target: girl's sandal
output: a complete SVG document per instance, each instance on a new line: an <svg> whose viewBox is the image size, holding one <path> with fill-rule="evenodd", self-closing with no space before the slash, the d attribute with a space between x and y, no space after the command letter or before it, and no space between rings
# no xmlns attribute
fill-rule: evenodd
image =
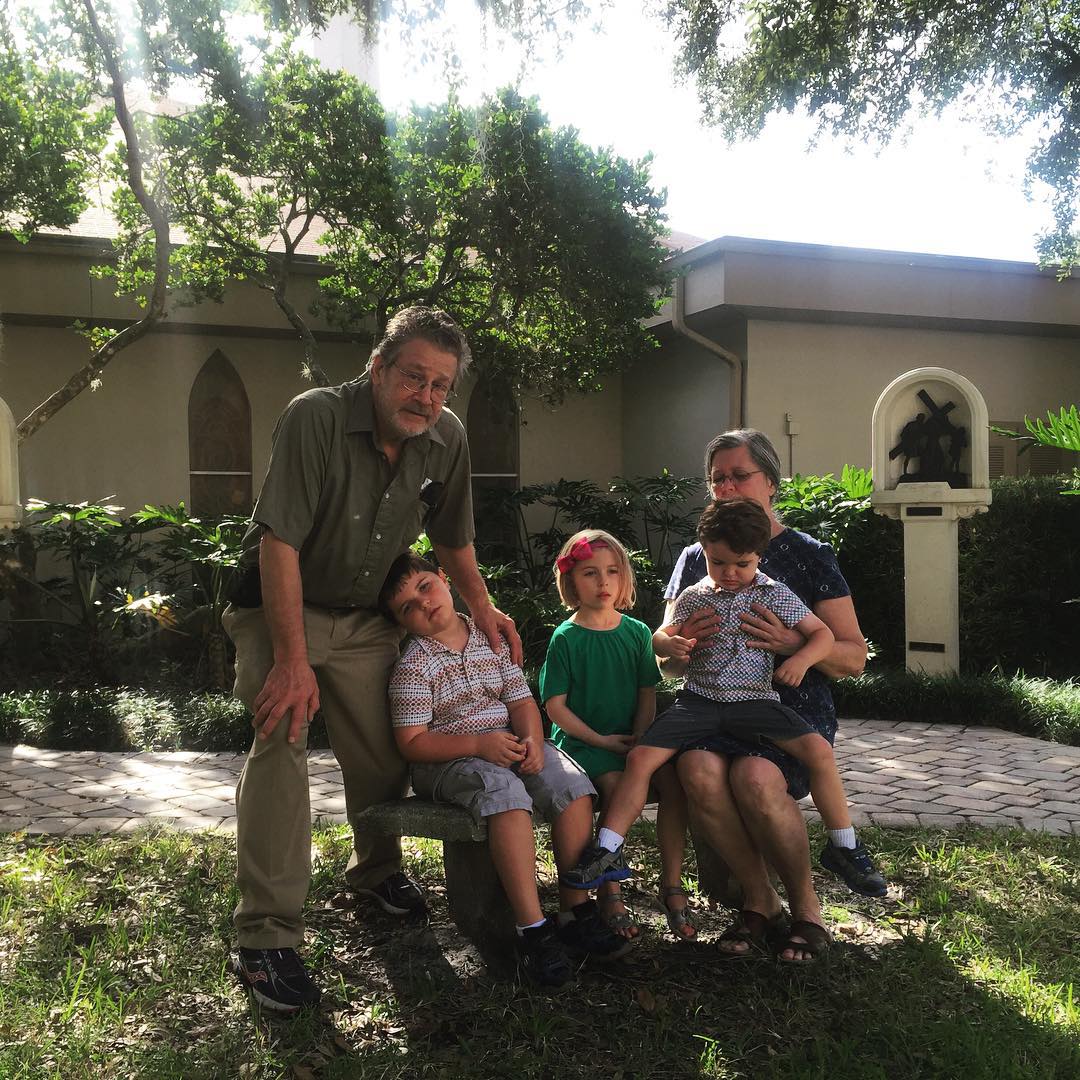
<svg viewBox="0 0 1080 1080"><path fill-rule="evenodd" d="M627 940L632 940L639 936L640 928L631 913L625 909L625 903L620 890L606 895L598 894L596 899L603 923L612 931ZM615 903L620 903L624 905L623 911L609 911L605 914L605 908L609 909Z"/></svg>
<svg viewBox="0 0 1080 1080"><path fill-rule="evenodd" d="M679 942L693 941L697 935L696 927L690 922L688 905L676 909L669 906L668 899L675 896L687 897L686 891L679 886L661 887L658 896L670 930Z"/></svg>

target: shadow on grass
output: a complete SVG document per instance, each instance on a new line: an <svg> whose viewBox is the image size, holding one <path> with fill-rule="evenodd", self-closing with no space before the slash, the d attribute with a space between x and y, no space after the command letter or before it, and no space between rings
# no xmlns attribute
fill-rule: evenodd
<svg viewBox="0 0 1080 1080"><path fill-rule="evenodd" d="M323 985L344 982L344 996L332 990L319 1016L276 1026L277 1061L290 1061L319 1078L522 1078L526 1080L610 1076L630 1080L706 1077L788 1077L857 1080L908 1078L1071 1080L1080 1073L1080 1049L1073 1033L1047 1016L1025 1016L1019 1001L963 972L940 940L912 935L871 946L837 943L823 962L805 969L768 960L721 961L709 940L688 948L666 941L650 927L629 957L606 968L584 966L574 984L547 994L489 972L451 926L436 901L430 926L408 926L380 917L355 928L355 956L324 958ZM713 940L731 913L699 911L703 937Z"/></svg>

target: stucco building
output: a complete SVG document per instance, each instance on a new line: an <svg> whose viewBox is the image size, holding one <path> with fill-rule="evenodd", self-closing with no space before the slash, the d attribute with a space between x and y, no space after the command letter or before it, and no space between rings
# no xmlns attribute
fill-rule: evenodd
<svg viewBox="0 0 1080 1080"><path fill-rule="evenodd" d="M921 365L951 368L971 379L985 396L992 421L1010 425L1080 399L1080 280L1040 272L1031 264L722 238L673 257L680 277L674 298L654 324L662 345L598 394L570 399L556 411L535 402L482 401L469 384L451 405L470 427L476 473L499 485L658 473L697 474L702 446L717 431L737 421L760 427L775 440L787 471L836 472L846 463L869 466L871 413L879 392L899 373ZM74 501L111 497L128 508L183 501L199 512L248 509L266 464L274 421L287 401L307 386L299 377L302 347L267 293L237 285L224 303L174 309L161 327L118 356L104 372L99 390L82 393L21 446L18 457L21 497ZM89 346L71 327L76 321L120 326L138 313L113 293L112 283L88 274L108 246L93 235L38 236L27 246L0 240L0 401L0 445L17 422L86 360ZM360 373L370 344L316 323L324 367L333 381ZM298 307L314 292L318 262L312 254L297 272ZM993 473L1018 469L1014 445L998 440L991 452ZM1023 456L1018 466L1052 472L1062 464L1053 451Z"/></svg>

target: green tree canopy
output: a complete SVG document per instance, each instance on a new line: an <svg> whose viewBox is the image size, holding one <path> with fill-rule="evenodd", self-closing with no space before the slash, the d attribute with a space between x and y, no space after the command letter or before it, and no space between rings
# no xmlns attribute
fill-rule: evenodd
<svg viewBox="0 0 1080 1080"><path fill-rule="evenodd" d="M444 105L416 110L395 122L387 144L394 185L383 213L369 220L335 225L325 237L332 272L322 283L330 316L348 327L374 313L377 334L395 309L413 301L441 305L455 313L470 336L478 372L519 390L530 389L557 403L568 390L597 390L601 374L622 369L654 344L640 322L656 311L666 279L662 265L667 253L661 243L665 194L650 187L648 160L630 162L582 143L574 129L551 127L536 101L508 89L471 109L452 99Z"/></svg>
<svg viewBox="0 0 1080 1080"><path fill-rule="evenodd" d="M1043 0L1006 3L1001 0L713 0L667 0L664 9L678 40L680 68L696 81L705 117L732 139L759 133L770 113L805 107L827 130L885 140L901 128L916 109L938 112L955 102L996 131L1008 135L1031 123L1039 133L1028 163L1029 180L1045 181L1053 191L1054 226L1040 240L1043 257L1068 264L1080 260L1080 242L1075 229L1080 200L1080 0Z"/></svg>
<svg viewBox="0 0 1080 1080"><path fill-rule="evenodd" d="M0 228L25 241L34 230L42 226L65 227L72 225L87 206L85 189L104 142L108 121L108 110L93 107L90 87L75 73L49 64L44 58L39 25L29 19L23 29L23 46L16 44L7 4L0 8Z"/></svg>
<svg viewBox="0 0 1080 1080"><path fill-rule="evenodd" d="M566 391L596 389L601 375L625 366L653 344L640 322L655 311L663 285L663 193L651 189L648 160L631 163L582 143L573 129L552 129L536 103L507 90L476 109L449 103L388 120L369 88L291 51L289 38L264 43L255 59L228 39L224 0L132 0L139 17L133 24L111 0L60 0L49 27L52 71L71 72L82 92L110 101L120 137L107 161L119 234L112 261L97 269L141 305L142 317L120 332L95 328L91 358L18 426L24 440L101 375L106 364L180 304L223 299L228 281L248 280L269 291L305 346L304 373L324 381L307 315L287 294L299 244L321 232L326 252L320 309L363 342L378 334L395 308L419 301L448 307L472 337L479 372L517 389L530 388L557 402ZM206 103L179 114L174 108L137 110L128 103L134 85L164 96L177 78L199 82Z"/></svg>

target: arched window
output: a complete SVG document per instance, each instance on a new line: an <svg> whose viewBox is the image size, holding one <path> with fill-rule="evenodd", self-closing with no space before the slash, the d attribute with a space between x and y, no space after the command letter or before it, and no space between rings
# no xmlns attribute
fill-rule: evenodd
<svg viewBox="0 0 1080 1080"><path fill-rule="evenodd" d="M473 482L473 492L479 544L500 545L510 544L517 531L516 523L505 500L499 497L502 493L515 491L519 485L519 419L518 408L511 389L504 383L482 381L474 389L468 402L467 427Z"/></svg>
<svg viewBox="0 0 1080 1080"><path fill-rule="evenodd" d="M247 515L252 507L251 425L250 405L242 380L224 354L217 349L205 363L193 383L188 408L190 479L190 512L200 516Z"/></svg>

